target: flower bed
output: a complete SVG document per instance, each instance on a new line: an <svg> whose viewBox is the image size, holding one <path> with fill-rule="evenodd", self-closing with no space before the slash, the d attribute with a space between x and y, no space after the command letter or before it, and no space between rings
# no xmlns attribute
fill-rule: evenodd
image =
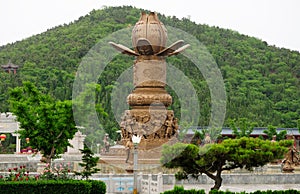
<svg viewBox="0 0 300 194"><path fill-rule="evenodd" d="M31 175L24 165L17 167L8 169L9 174L5 175L0 175L0 188L1 194L20 194L18 193L27 194L45 194L43 193L60 194L104 194L106 191L106 186L104 182L95 180L74 180L74 175L70 174L69 164L65 166L62 164L56 166L47 164L45 168L43 173L39 175Z"/></svg>

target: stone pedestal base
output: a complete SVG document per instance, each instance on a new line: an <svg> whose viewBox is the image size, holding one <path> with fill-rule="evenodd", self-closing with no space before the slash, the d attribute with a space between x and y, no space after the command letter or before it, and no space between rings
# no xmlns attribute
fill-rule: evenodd
<svg viewBox="0 0 300 194"><path fill-rule="evenodd" d="M152 149L158 147L167 142L172 138L177 136L178 130L178 123L176 118L174 118L174 112L171 110L165 110L165 106L158 106L156 107L151 107L144 109L137 109L129 110L125 111L121 124L122 138L121 142L125 147L127 142L131 139L132 135L138 135L142 137L142 139L139 145L139 149L147 149L145 150Z"/></svg>

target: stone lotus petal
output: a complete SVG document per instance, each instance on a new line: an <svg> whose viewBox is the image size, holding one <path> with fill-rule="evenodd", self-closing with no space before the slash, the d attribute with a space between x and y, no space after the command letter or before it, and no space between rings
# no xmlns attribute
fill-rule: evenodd
<svg viewBox="0 0 300 194"><path fill-rule="evenodd" d="M174 111L167 108L172 104L172 96L165 90L166 82L166 72L167 68L166 57L178 54L190 45L184 45L184 40L179 40L167 47L166 48L167 36L167 31L154 12L149 13L151 14L142 13L139 21L137 22L132 31L132 38L133 50L120 44L109 42L115 49L124 54L136 57L133 66L133 79L134 89L127 97L127 102L131 110L125 110L120 126L122 137L121 141L123 145L134 144L135 148L146 150L150 150L156 148L169 141L176 140L178 133L178 119L174 117Z"/></svg>
<svg viewBox="0 0 300 194"><path fill-rule="evenodd" d="M184 41L182 40L177 41L168 47L166 47L167 37L167 30L162 22L158 18L156 13L152 12L149 15L144 12L143 11L139 20L135 25L132 31L132 40L133 50L123 45L114 43L113 42L109 42L114 48L124 54L133 56L137 56L144 55L149 56L153 55L158 56L169 56L176 55L185 49L190 45L184 45Z"/></svg>
<svg viewBox="0 0 300 194"><path fill-rule="evenodd" d="M157 53L164 49L166 45L167 37L167 31L162 22L160 22L158 18L156 13L153 12L149 13L149 15L144 12L142 12L140 19L136 24L132 31L132 42L135 52L139 52L140 41L148 40L148 44L142 44L144 47L147 46L153 50L153 54Z"/></svg>

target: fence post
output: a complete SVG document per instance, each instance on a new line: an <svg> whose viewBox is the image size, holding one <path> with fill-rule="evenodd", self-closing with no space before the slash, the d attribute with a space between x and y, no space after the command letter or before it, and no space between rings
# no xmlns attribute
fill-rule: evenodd
<svg viewBox="0 0 300 194"><path fill-rule="evenodd" d="M139 172L137 179L137 187L138 191L142 192L142 185L141 187L142 184L142 179L143 179L142 175L143 177L142 172Z"/></svg>
<svg viewBox="0 0 300 194"><path fill-rule="evenodd" d="M163 192L163 177L161 171L159 174L158 172L157 181L157 185L158 189L157 187L158 194L159 193Z"/></svg>
<svg viewBox="0 0 300 194"><path fill-rule="evenodd" d="M110 173L109 176L109 182L108 186L107 193L113 193L114 189L113 176L114 175Z"/></svg>
<svg viewBox="0 0 300 194"><path fill-rule="evenodd" d="M152 178L152 174L148 174L148 187L147 191L148 193L146 194L151 194L151 190Z"/></svg>

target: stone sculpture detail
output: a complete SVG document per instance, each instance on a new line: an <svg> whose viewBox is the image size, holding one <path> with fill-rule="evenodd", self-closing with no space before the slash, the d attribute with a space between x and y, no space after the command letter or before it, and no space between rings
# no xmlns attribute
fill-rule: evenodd
<svg viewBox="0 0 300 194"><path fill-rule="evenodd" d="M300 165L299 151L296 149L295 145L292 145L289 149L285 156L284 160L282 162L282 171L285 172L293 172L295 170L294 166L295 167ZM287 135L287 139L290 140L294 140L295 142L295 137L292 135Z"/></svg>
<svg viewBox="0 0 300 194"><path fill-rule="evenodd" d="M138 135L142 136L142 140L139 146L140 148L149 149L159 146L177 135L178 131L178 119L174 117L174 112L166 108L172 104L172 97L165 91L166 81L166 57L178 54L190 45L184 45L184 41L180 40L174 43L170 46L166 48L167 36L167 31L164 25L159 20L155 12L151 12L150 14L142 13L139 21L137 22L132 31L132 38L133 50L122 45L111 42L110 43L113 47L122 53L136 57L133 67L133 77L134 89L131 94L127 97L127 101L131 108L131 110L126 110L123 115L121 121L120 126L122 134L122 141L124 145L131 139L132 135Z"/></svg>

